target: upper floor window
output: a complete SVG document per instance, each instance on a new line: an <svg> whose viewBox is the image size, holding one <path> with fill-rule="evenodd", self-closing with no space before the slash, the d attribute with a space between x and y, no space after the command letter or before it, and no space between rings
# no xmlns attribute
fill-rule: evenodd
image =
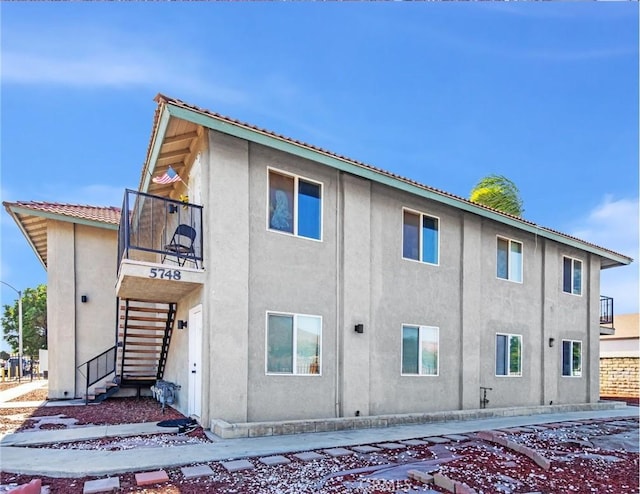
<svg viewBox="0 0 640 494"><path fill-rule="evenodd" d="M503 279L518 282L522 282L523 274L523 243L514 240L498 237L497 240L497 277Z"/></svg>
<svg viewBox="0 0 640 494"><path fill-rule="evenodd" d="M563 340L562 345L562 375L569 377L581 377L582 374L581 369L582 352L581 347L581 341Z"/></svg>
<svg viewBox="0 0 640 494"><path fill-rule="evenodd" d="M563 292L578 295L582 295L582 261L568 257L563 257Z"/></svg>
<svg viewBox="0 0 640 494"><path fill-rule="evenodd" d="M437 327L402 325L402 369L401 371L403 375L426 375L437 376L439 371L439 330Z"/></svg>
<svg viewBox="0 0 640 494"><path fill-rule="evenodd" d="M272 374L316 375L320 374L322 318L318 316L276 313L267 313L267 331L266 372Z"/></svg>
<svg viewBox="0 0 640 494"><path fill-rule="evenodd" d="M439 219L435 217L403 209L403 258L410 259L432 264L439 264Z"/></svg>
<svg viewBox="0 0 640 494"><path fill-rule="evenodd" d="M295 176L269 170L269 196L268 229L303 237L320 240L322 233L322 184Z"/></svg>
<svg viewBox="0 0 640 494"><path fill-rule="evenodd" d="M496 334L496 376L522 376L522 336L511 334Z"/></svg>

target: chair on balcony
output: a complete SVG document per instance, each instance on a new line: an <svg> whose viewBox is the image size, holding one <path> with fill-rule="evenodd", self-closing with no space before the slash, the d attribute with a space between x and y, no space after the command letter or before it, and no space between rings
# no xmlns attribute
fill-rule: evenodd
<svg viewBox="0 0 640 494"><path fill-rule="evenodd" d="M164 263L167 258L172 261L177 263L180 266L184 266L185 262L189 261L194 263L196 268L198 268L198 264L194 247L194 243L196 236L196 230L191 226L184 224L180 224L176 229L169 244L165 245L162 261ZM175 255L175 259L171 258Z"/></svg>

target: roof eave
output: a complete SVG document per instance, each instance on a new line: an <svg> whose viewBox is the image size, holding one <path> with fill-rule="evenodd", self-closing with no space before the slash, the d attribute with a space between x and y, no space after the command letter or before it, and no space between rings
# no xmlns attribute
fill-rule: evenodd
<svg viewBox="0 0 640 494"><path fill-rule="evenodd" d="M26 230L18 217L16 212L14 212L12 205L5 203L4 205L7 212L12 217L15 222L40 262L45 270L47 270L47 266L45 262L40 253L33 242L31 237Z"/></svg>
<svg viewBox="0 0 640 494"><path fill-rule="evenodd" d="M120 225L86 218L80 218L59 213L48 212L12 204L5 204L5 208L9 211L8 207L17 214L26 214L53 220L67 222L105 229L114 230L118 230L119 226Z"/></svg>
<svg viewBox="0 0 640 494"><path fill-rule="evenodd" d="M633 262L632 258L606 250L554 232L534 224L523 221L511 216L439 193L433 190L427 189L397 177L392 176L310 147L236 123L229 122L215 116L174 104L170 101L162 100L162 112L155 130L155 134L142 177L143 191L147 190L150 178L165 135L170 117L176 117L226 134L270 147L297 156L314 161L339 170L456 208L572 247L600 256L602 268L627 265Z"/></svg>

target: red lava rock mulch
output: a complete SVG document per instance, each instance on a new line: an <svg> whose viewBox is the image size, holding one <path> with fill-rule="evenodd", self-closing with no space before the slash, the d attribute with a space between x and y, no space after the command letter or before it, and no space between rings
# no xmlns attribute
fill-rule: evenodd
<svg viewBox="0 0 640 494"><path fill-rule="evenodd" d="M161 405L155 400L149 397L139 398L113 398L97 404L74 406L62 406L40 407L33 410L29 417L40 417L56 415L61 415L77 419L77 425L113 425L133 423L156 422L163 420L185 418L182 414L170 407L165 407L164 414ZM29 424L25 424L18 431L24 431L31 428Z"/></svg>

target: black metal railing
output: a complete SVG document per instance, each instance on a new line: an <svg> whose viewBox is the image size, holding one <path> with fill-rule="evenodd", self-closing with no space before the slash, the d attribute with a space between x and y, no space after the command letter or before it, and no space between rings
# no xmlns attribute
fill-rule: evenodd
<svg viewBox="0 0 640 494"><path fill-rule="evenodd" d="M89 387L110 374L115 372L116 366L116 355L117 347L113 346L99 355L86 362L78 367L86 366L86 378L85 403L88 403L88 393Z"/></svg>
<svg viewBox="0 0 640 494"><path fill-rule="evenodd" d="M127 189L125 193L118 236L118 268L123 259L128 259L160 263L176 263L182 266L202 268L203 254L203 241L202 206L165 198Z"/></svg>
<svg viewBox="0 0 640 494"><path fill-rule="evenodd" d="M614 313L613 298L600 295L600 325L613 327Z"/></svg>

